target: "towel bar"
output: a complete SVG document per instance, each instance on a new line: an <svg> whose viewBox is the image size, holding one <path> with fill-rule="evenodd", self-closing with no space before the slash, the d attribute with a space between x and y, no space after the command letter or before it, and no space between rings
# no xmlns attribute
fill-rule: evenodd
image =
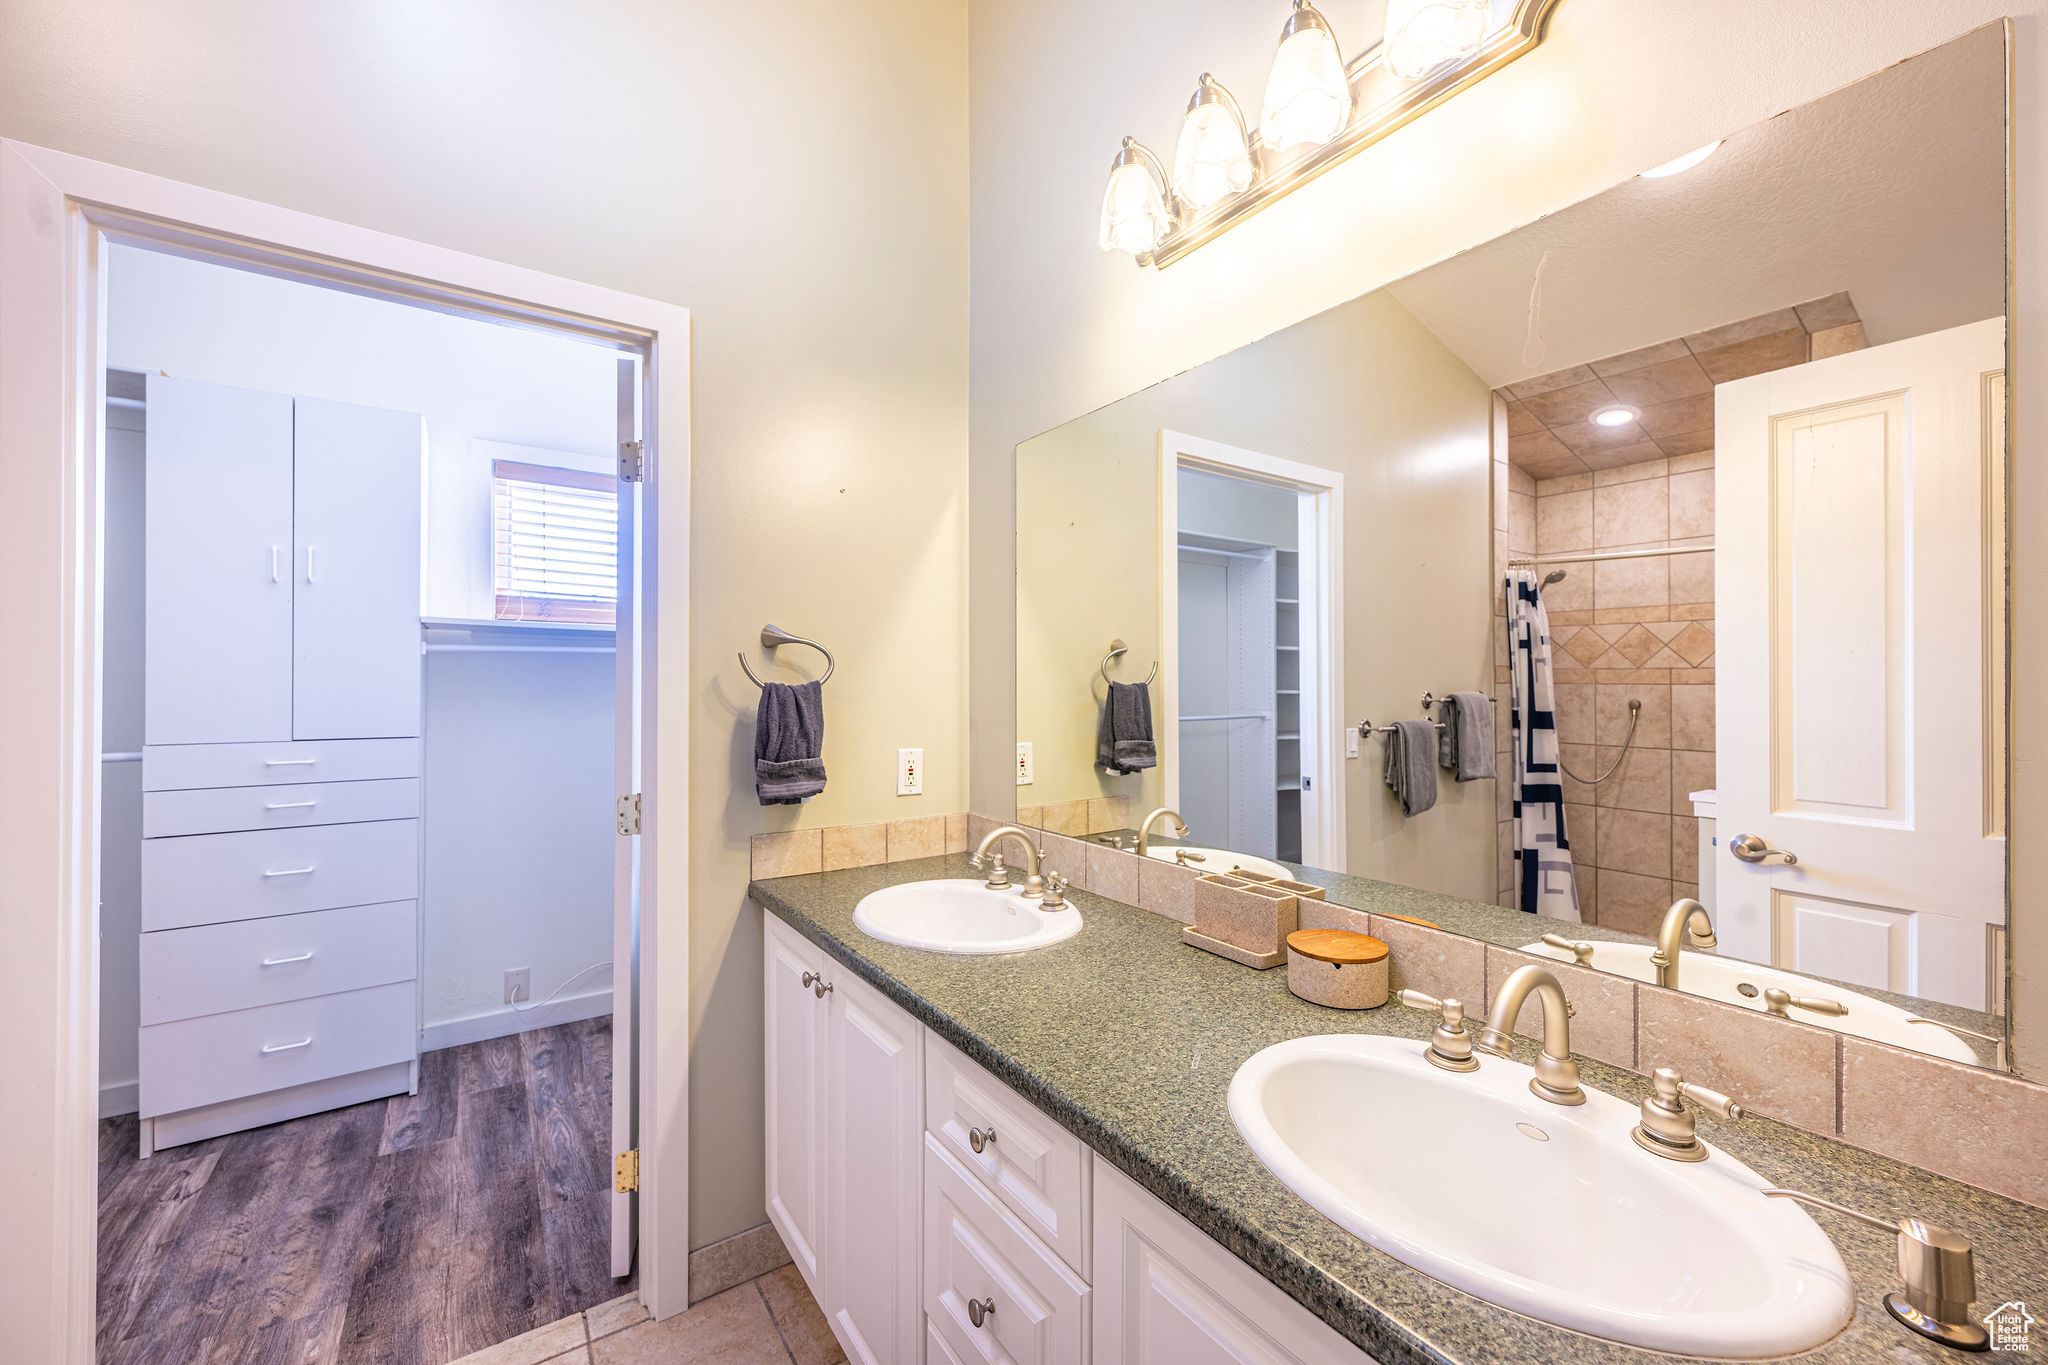
<svg viewBox="0 0 2048 1365"><path fill-rule="evenodd" d="M791 634L772 624L763 626L760 637L761 648L771 651L784 644L801 644L816 649L825 656L827 666L825 672L817 681L821 684L829 680L836 666L831 652L818 642ZM744 672L758 688L764 685L749 666L743 652L737 656Z"/></svg>
<svg viewBox="0 0 2048 1365"><path fill-rule="evenodd" d="M1106 683L1113 681L1109 674L1109 663L1128 651L1128 646L1119 638L1112 640L1109 652L1104 655L1100 668ZM1150 672L1145 680L1144 685L1149 686L1156 678L1159 664L1155 661Z"/></svg>
<svg viewBox="0 0 2048 1365"><path fill-rule="evenodd" d="M1361 720L1356 727L1361 738L1368 738L1374 734L1383 734L1392 733L1395 727L1391 725L1375 726L1368 720ZM1444 722L1427 722L1440 732L1444 727Z"/></svg>

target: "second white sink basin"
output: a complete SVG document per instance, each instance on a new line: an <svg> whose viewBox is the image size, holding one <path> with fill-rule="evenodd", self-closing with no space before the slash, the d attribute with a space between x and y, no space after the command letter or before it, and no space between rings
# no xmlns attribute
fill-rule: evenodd
<svg viewBox="0 0 2048 1365"><path fill-rule="evenodd" d="M1147 856L1166 862L1175 862L1177 853L1190 855L1190 860L1185 865L1202 874L1248 871L1285 879L1294 876L1285 866L1265 858L1223 849L1182 844L1153 846L1147 848Z"/></svg>
<svg viewBox="0 0 2048 1365"><path fill-rule="evenodd" d="M1637 1106L1591 1089L1582 1107L1553 1106L1529 1093L1530 1067L1487 1057L1475 1073L1449 1074L1428 1064L1418 1041L1379 1036L1334 1035L1293 1040L1264 1049L1240 1066L1229 1089L1229 1114L1256 1156L1290 1189L1347 1231L1410 1266L1489 1302L1552 1324L1630 1345L1689 1355L1738 1359L1787 1355L1817 1347L1845 1326L1853 1312L1852 1280L1834 1244L1801 1209L1759 1193L1771 1183L1719 1150L1699 1165L1668 1161L1641 1150L1629 1138Z"/></svg>
<svg viewBox="0 0 2048 1365"><path fill-rule="evenodd" d="M953 879L902 884L871 893L855 906L854 925L872 937L890 943L945 953L973 955L1026 951L1058 942L1077 934L1082 926L1079 909L1046 910L1034 899L1015 892L991 891L978 881Z"/></svg>

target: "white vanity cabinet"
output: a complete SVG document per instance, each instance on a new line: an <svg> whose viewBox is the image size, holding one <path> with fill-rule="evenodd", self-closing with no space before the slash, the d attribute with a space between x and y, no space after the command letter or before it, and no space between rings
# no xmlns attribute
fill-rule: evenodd
<svg viewBox="0 0 2048 1365"><path fill-rule="evenodd" d="M764 914L767 1189L769 1215L851 1360L873 1365L1368 1365L1371 1359L1190 1223L1115 1169L1022 1096L900 1009L775 915Z"/></svg>

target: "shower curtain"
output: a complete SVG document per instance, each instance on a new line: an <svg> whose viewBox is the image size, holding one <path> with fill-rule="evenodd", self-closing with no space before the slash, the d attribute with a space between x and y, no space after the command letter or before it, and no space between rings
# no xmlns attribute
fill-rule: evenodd
<svg viewBox="0 0 2048 1365"><path fill-rule="evenodd" d="M1566 827L1547 617L1536 573L1517 569L1506 574L1505 589L1510 652L1514 870L1518 909L1533 914L1576 922L1581 920Z"/></svg>

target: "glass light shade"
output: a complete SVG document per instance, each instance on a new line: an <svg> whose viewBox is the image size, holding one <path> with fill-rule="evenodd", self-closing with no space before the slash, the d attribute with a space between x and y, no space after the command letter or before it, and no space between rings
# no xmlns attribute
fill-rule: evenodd
<svg viewBox="0 0 2048 1365"><path fill-rule="evenodd" d="M1176 149L1172 186L1181 199L1200 210L1248 188L1254 176L1250 150L1243 121L1220 87L1206 76L1190 105Z"/></svg>
<svg viewBox="0 0 2048 1365"><path fill-rule="evenodd" d="M1385 29L1386 67L1401 80L1415 81L1444 63L1472 54L1484 42L1490 18L1490 0L1388 0Z"/></svg>
<svg viewBox="0 0 2048 1365"><path fill-rule="evenodd" d="M1171 217L1160 182L1151 168L1135 157L1120 157L1113 167L1105 193L1101 212L1100 244L1103 251L1124 251L1137 258L1155 249L1170 229Z"/></svg>
<svg viewBox="0 0 2048 1365"><path fill-rule="evenodd" d="M1353 105L1343 60L1333 33L1313 8L1299 3L1281 39L1269 74L1260 121L1260 137L1266 145L1278 151L1301 145L1316 147L1327 143L1346 127Z"/></svg>

